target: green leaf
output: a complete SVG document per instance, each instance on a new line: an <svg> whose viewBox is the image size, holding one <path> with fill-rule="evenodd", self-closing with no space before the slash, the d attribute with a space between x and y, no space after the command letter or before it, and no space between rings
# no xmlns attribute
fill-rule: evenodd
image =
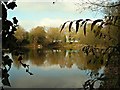
<svg viewBox="0 0 120 90"><path fill-rule="evenodd" d="M87 21L84 21L82 22L80 27L84 26L82 25Z"/></svg>
<svg viewBox="0 0 120 90"><path fill-rule="evenodd" d="M70 21L66 21L63 25L60 31L61 32L65 26L66 23Z"/></svg>
<svg viewBox="0 0 120 90"><path fill-rule="evenodd" d="M85 22L84 27L84 34L86 37L86 26L87 22Z"/></svg>
<svg viewBox="0 0 120 90"><path fill-rule="evenodd" d="M83 19L80 19L75 22L78 23L81 21L83 21Z"/></svg>
<svg viewBox="0 0 120 90"><path fill-rule="evenodd" d="M79 27L79 23L76 23L76 34L78 31Z"/></svg>
<svg viewBox="0 0 120 90"><path fill-rule="evenodd" d="M84 19L80 19L76 21L76 34L78 32L79 26L79 22L83 20Z"/></svg>
<svg viewBox="0 0 120 90"><path fill-rule="evenodd" d="M94 21L93 22L91 26L91 31L92 31L96 23L99 22L104 21L102 19L98 19Z"/></svg>
<svg viewBox="0 0 120 90"><path fill-rule="evenodd" d="M86 29L87 21L91 21L91 19L86 19L86 20L82 22L81 27L84 23L84 30L83 28L84 32L85 37L86 35Z"/></svg>
<svg viewBox="0 0 120 90"><path fill-rule="evenodd" d="M69 32L71 32L71 29L73 22L72 20L69 25Z"/></svg>

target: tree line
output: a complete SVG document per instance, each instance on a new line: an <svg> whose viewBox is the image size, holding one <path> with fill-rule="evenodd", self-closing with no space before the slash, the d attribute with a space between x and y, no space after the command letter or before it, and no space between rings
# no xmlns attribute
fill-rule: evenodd
<svg viewBox="0 0 120 90"><path fill-rule="evenodd" d="M118 40L117 39L119 32L118 34L117 30L111 30L110 32L109 27L109 26L104 27L100 32L105 35L104 36L102 39L100 35L97 36L96 32L97 34L99 30L98 27L98 25L94 26L94 30L92 32L91 29L91 24L87 24L86 27L87 31L86 29L86 35L87 33L86 37L83 33L84 32L83 29L84 27L79 28L79 30L76 34L76 31L74 27L71 28L71 32L69 32L69 26L66 26L62 32L60 32L61 27L51 27L47 29L44 28L46 27L38 26L36 27L31 29L29 32L25 30L22 26L17 27L17 29L14 36L16 37L18 46L29 46L33 47L34 46L38 46L38 45L43 47L47 47L49 45L54 45L54 43L56 43L60 45L61 43L63 46L67 43L68 44L76 43L74 44L85 44L105 46L116 44L117 44Z"/></svg>

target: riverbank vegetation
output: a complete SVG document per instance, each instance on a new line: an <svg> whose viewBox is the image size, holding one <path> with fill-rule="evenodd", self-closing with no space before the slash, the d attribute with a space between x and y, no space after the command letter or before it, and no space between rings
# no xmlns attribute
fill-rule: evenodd
<svg viewBox="0 0 120 90"><path fill-rule="evenodd" d="M110 28L107 26L101 30L101 33L105 35L103 37L95 35L96 31L98 30L97 25L94 28L96 29L93 31L91 31L91 24L88 24L86 30L87 31L86 34L87 34L86 37L83 33L83 28L80 28L77 34L73 26L71 32L69 32L69 28L67 25L61 33L60 31L61 27L50 27L46 29L44 28L46 27L38 26L36 27L31 29L30 32L28 32L23 28L25 27L19 26L17 29L14 36L17 38L17 42L18 46L23 47L21 46L32 48L41 48L45 47L50 48L66 48L71 49L80 48L81 45L93 45L99 47L107 46L112 45L113 45L117 44L118 40L119 31L118 33L117 30L108 29ZM112 28L114 28L114 26L110 26Z"/></svg>

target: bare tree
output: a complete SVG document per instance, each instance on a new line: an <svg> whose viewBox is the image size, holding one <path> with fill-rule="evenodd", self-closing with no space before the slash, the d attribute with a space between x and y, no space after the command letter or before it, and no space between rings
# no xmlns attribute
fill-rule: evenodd
<svg viewBox="0 0 120 90"><path fill-rule="evenodd" d="M105 8L108 8L106 9L111 8L113 7L117 9L120 5L120 1L118 0L81 0L83 1L79 0L80 1L74 4L78 7L77 10L81 12L84 10L91 9L89 10L96 11L104 11Z"/></svg>

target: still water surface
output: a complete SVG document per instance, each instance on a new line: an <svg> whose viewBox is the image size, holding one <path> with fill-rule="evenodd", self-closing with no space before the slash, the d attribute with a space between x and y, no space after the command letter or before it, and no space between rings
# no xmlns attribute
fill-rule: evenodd
<svg viewBox="0 0 120 90"><path fill-rule="evenodd" d="M9 72L10 75L9 80L12 88L83 88L83 83L91 77L87 74L91 71L96 72L101 71L101 73L103 72L101 69L102 65L98 63L94 64L90 64L88 63L88 59L92 58L92 56L87 56L82 52L79 50L46 50L38 49L36 50L30 50L26 52L21 56L23 56L23 60L22 61L30 66L30 72L34 73L32 74L34 75L28 75L30 74L26 73L25 68L17 61L18 57L13 54L9 54L9 55L13 60L14 61L12 66ZM97 88L97 85L96 86Z"/></svg>

